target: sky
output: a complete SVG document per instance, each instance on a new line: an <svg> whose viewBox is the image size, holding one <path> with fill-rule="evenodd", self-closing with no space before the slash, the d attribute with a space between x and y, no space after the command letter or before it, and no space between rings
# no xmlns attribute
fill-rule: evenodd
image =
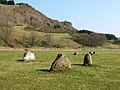
<svg viewBox="0 0 120 90"><path fill-rule="evenodd" d="M72 22L73 26L77 29L80 30L84 30L82 29L93 31L99 33L113 34L114 35L117 37L120 37L120 0L15 0L16 3L21 2L27 3L32 6L37 10L41 12L47 16L47 17L60 21L68 21Z"/></svg>

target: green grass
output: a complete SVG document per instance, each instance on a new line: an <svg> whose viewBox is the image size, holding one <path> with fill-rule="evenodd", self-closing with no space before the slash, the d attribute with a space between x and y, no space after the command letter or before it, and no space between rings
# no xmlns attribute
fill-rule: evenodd
<svg viewBox="0 0 120 90"><path fill-rule="evenodd" d="M10 50L11 51L2 50L4 51L0 51L0 90L120 90L120 50L96 50L96 55L93 56L93 66L86 66L86 67L81 65L83 62L83 58L84 54L88 52L89 50L82 51L78 51L78 55L73 55L74 51L31 51L35 53L37 60L32 62L25 62L19 61L17 60L21 60L23 55L24 51L20 50L22 51ZM48 72L52 62L55 58L58 53L62 53L64 54L71 60L72 64L72 69L70 70L58 72Z"/></svg>

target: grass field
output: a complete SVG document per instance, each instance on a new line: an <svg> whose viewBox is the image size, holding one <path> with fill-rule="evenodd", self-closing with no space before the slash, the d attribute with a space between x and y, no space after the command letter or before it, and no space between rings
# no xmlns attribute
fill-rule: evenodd
<svg viewBox="0 0 120 90"><path fill-rule="evenodd" d="M73 55L74 51L37 51L33 50L32 52L34 52L36 56L37 60L32 62L18 61L21 60L24 52L23 50L18 51L14 50L2 50L4 51L0 51L0 90L120 90L120 50L96 50L96 55L93 56L93 66L84 66L80 65L83 63L83 58L84 54L88 52L89 50L82 51L78 51L78 55ZM58 53L62 53L66 55L70 60L72 63L72 68L71 70L56 72L48 72L52 62L55 58Z"/></svg>

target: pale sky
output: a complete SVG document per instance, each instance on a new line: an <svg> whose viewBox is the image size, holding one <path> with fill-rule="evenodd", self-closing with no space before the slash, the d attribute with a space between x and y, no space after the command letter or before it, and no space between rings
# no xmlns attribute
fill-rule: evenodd
<svg viewBox="0 0 120 90"><path fill-rule="evenodd" d="M120 37L120 0L15 0L15 2L23 2L27 3L32 6L36 9L44 14L49 17L56 20L60 21L64 21L66 20L72 22L73 26L78 30L85 29L100 33L114 34L115 36Z"/></svg>

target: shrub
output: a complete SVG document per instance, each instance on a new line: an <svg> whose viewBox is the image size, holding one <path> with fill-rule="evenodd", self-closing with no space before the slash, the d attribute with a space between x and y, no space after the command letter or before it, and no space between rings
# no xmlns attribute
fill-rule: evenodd
<svg viewBox="0 0 120 90"><path fill-rule="evenodd" d="M61 26L59 25L54 25L54 29L61 29Z"/></svg>
<svg viewBox="0 0 120 90"><path fill-rule="evenodd" d="M115 44L120 45L120 40L115 40L111 43Z"/></svg>
<svg viewBox="0 0 120 90"><path fill-rule="evenodd" d="M80 44L84 45L85 46L95 47L96 46L100 46L106 43L107 41L107 39L105 35L104 34L92 33L89 34L85 33L75 33L77 34L72 34L73 40Z"/></svg>
<svg viewBox="0 0 120 90"><path fill-rule="evenodd" d="M119 38L115 37L115 35L111 34L105 34L105 35L108 41L109 40L117 40Z"/></svg>
<svg viewBox="0 0 120 90"><path fill-rule="evenodd" d="M17 40L18 43L24 47L30 48L33 47L37 46L41 46L41 41L43 40L40 40L44 37L40 36L37 32L32 32L28 34L23 34L19 40Z"/></svg>
<svg viewBox="0 0 120 90"><path fill-rule="evenodd" d="M72 23L68 21L64 20L66 21L60 22L63 23L65 25L72 25Z"/></svg>
<svg viewBox="0 0 120 90"><path fill-rule="evenodd" d="M66 47L61 43L57 43L52 46L53 47L57 48L61 48Z"/></svg>
<svg viewBox="0 0 120 90"><path fill-rule="evenodd" d="M88 34L93 33L95 32L88 30L86 30L82 29L84 30L79 30L78 33L87 33Z"/></svg>
<svg viewBox="0 0 120 90"><path fill-rule="evenodd" d="M5 46L14 47L15 43L14 41L13 28L11 27L3 27L1 28L0 29L0 40L3 44L3 46Z"/></svg>
<svg viewBox="0 0 120 90"><path fill-rule="evenodd" d="M42 42L42 46L49 47L53 46L54 45L54 41L52 35L51 34L47 34L43 36L45 37L44 38Z"/></svg>

